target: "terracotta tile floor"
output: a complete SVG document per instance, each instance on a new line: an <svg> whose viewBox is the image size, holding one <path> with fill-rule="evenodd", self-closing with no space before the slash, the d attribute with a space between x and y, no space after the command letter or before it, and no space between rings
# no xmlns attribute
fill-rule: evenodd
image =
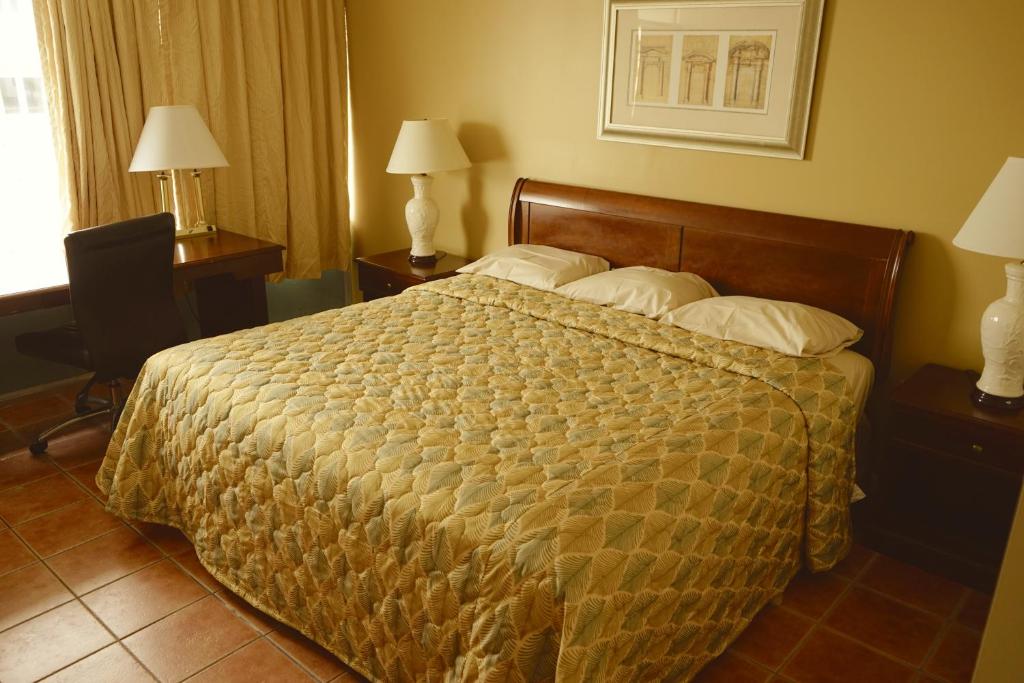
<svg viewBox="0 0 1024 683"><path fill-rule="evenodd" d="M34 459L25 448L34 431L69 414L73 393L65 390L0 406L0 681L180 681L358 681L359 677L305 637L255 610L225 590L200 566L187 540L176 530L149 524L123 522L103 511L101 496L92 481L109 436L103 419L52 440L48 455ZM797 577L779 606L768 606L733 646L698 676L698 681L819 683L853 681L969 682L989 602L987 596L859 546L833 573Z"/></svg>

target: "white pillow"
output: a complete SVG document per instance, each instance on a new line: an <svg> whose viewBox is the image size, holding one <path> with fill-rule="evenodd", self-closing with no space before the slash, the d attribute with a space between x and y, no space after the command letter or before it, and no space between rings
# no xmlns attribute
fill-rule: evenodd
<svg viewBox="0 0 1024 683"><path fill-rule="evenodd" d="M612 270L580 279L559 287L555 292L574 300L583 301L656 318L671 310L692 302L717 295L714 289L700 276L690 273L679 273L643 266L636 266Z"/></svg>
<svg viewBox="0 0 1024 683"><path fill-rule="evenodd" d="M787 355L802 357L828 357L857 342L864 333L852 323L839 316L824 310L798 303L740 296L727 296L701 300L670 311L659 320L697 333L774 350Z"/></svg>
<svg viewBox="0 0 1024 683"><path fill-rule="evenodd" d="M517 244L500 249L458 269L457 272L480 274L507 280L542 290L551 291L564 284L591 275L608 270L609 264L605 259L598 257L542 245Z"/></svg>

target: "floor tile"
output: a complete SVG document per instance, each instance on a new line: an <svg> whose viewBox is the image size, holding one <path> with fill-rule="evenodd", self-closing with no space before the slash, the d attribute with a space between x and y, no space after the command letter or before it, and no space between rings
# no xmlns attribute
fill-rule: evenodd
<svg viewBox="0 0 1024 683"><path fill-rule="evenodd" d="M126 647L138 657L140 661L162 681L179 681L213 663L258 636L256 632L235 616L215 597L211 595L151 625L122 641Z"/></svg>
<svg viewBox="0 0 1024 683"><path fill-rule="evenodd" d="M829 626L895 657L919 666L933 645L942 626L941 620L934 616L894 601L886 597L856 586L843 597L826 621Z"/></svg>
<svg viewBox="0 0 1024 683"><path fill-rule="evenodd" d="M211 592L216 592L226 588L221 584L201 565L193 549L193 551L174 556L174 561L180 565L188 573Z"/></svg>
<svg viewBox="0 0 1024 683"><path fill-rule="evenodd" d="M6 574L0 577L0 631L36 616L47 610L73 599L72 595L43 563L37 562L26 567ZM7 639L5 634L0 640Z"/></svg>
<svg viewBox="0 0 1024 683"><path fill-rule="evenodd" d="M238 616L247 622L255 629L262 634L266 634L275 629L284 625L252 606L242 598L236 595L226 588L222 588L216 595L231 610Z"/></svg>
<svg viewBox="0 0 1024 683"><path fill-rule="evenodd" d="M855 578L862 572L869 562L877 556L877 553L859 544L854 544L846 558L839 562L831 572L847 578Z"/></svg>
<svg viewBox="0 0 1024 683"><path fill-rule="evenodd" d="M73 409L71 403L57 393L48 393L25 397L0 406L0 419L10 427L15 430L44 418L58 417L69 415Z"/></svg>
<svg viewBox="0 0 1024 683"><path fill-rule="evenodd" d="M62 474L58 473L23 485L7 489L0 497L0 515L13 526L64 506L89 497L75 484Z"/></svg>
<svg viewBox="0 0 1024 683"><path fill-rule="evenodd" d="M85 427L58 434L49 440L47 455L55 464L66 470L73 468L86 463L94 462L103 458L110 440L109 419L107 415L100 415L90 420Z"/></svg>
<svg viewBox="0 0 1024 683"><path fill-rule="evenodd" d="M973 673L980 645L980 635L962 627L954 626L947 632L934 655L925 668L930 672L952 683L969 683Z"/></svg>
<svg viewBox="0 0 1024 683"><path fill-rule="evenodd" d="M56 473L56 468L46 459L32 455L27 449L21 449L3 456L0 460L0 491L16 486L22 485Z"/></svg>
<svg viewBox="0 0 1024 683"><path fill-rule="evenodd" d="M193 545L183 533L177 529L169 526L136 521L131 524L149 540L166 554L171 556L194 551Z"/></svg>
<svg viewBox="0 0 1024 683"><path fill-rule="evenodd" d="M772 675L770 671L726 651L703 668L693 680L693 683L763 683Z"/></svg>
<svg viewBox="0 0 1024 683"><path fill-rule="evenodd" d="M27 565L35 561L35 557L24 543L10 529L0 530L0 576L9 572Z"/></svg>
<svg viewBox="0 0 1024 683"><path fill-rule="evenodd" d="M122 645L115 643L44 679L46 683L141 683L155 680L132 656Z"/></svg>
<svg viewBox="0 0 1024 683"><path fill-rule="evenodd" d="M45 431L48 431L64 422L73 415L69 407L66 412L56 416L44 417L37 420L29 424L23 425L18 427L14 430L26 444L30 444L36 441L39 436ZM60 436L60 431L58 433L51 435L50 439L54 439ZM73 431L74 427L68 427L68 431Z"/></svg>
<svg viewBox="0 0 1024 683"><path fill-rule="evenodd" d="M835 603L839 596L849 585L847 581L831 573L812 574L807 572L801 572L794 579L787 588L783 597L783 605L815 619L819 618Z"/></svg>
<svg viewBox="0 0 1024 683"><path fill-rule="evenodd" d="M81 595L161 559L162 554L130 527L122 527L50 558L46 561L54 571L77 595Z"/></svg>
<svg viewBox="0 0 1024 683"><path fill-rule="evenodd" d="M0 456L11 454L26 447L28 443L18 433L5 429L0 429Z"/></svg>
<svg viewBox="0 0 1024 683"><path fill-rule="evenodd" d="M916 675L913 669L874 652L868 648L844 637L818 628L804 642L782 672L787 677L798 683L849 683L853 682L890 683L908 683Z"/></svg>
<svg viewBox="0 0 1024 683"><path fill-rule="evenodd" d="M249 644L190 679L188 683L251 683L255 681L309 681L313 680L288 657L270 642L262 638Z"/></svg>
<svg viewBox="0 0 1024 683"><path fill-rule="evenodd" d="M33 549L42 557L47 557L90 540L114 529L125 526L120 520L107 512L93 499L85 499L17 526L18 532Z"/></svg>
<svg viewBox="0 0 1024 683"><path fill-rule="evenodd" d="M348 669L335 656L297 631L285 626L283 626L267 635L320 681L329 681Z"/></svg>
<svg viewBox="0 0 1024 683"><path fill-rule="evenodd" d="M207 595L208 592L170 560L166 559L82 596L82 600L105 625L119 637L124 637Z"/></svg>
<svg viewBox="0 0 1024 683"><path fill-rule="evenodd" d="M979 631L983 631L986 623L991 603L991 596L972 590L970 590L967 598L957 615L957 622L963 625Z"/></svg>
<svg viewBox="0 0 1024 683"><path fill-rule="evenodd" d="M748 657L772 669L777 668L793 650L810 629L813 622L791 611L769 605L758 614L747 628L732 645L731 649Z"/></svg>
<svg viewBox="0 0 1024 683"><path fill-rule="evenodd" d="M95 496L101 500L105 500L106 496L101 491L96 483L96 475L102 460L97 460L92 462L87 463L68 469L66 473L81 484Z"/></svg>
<svg viewBox="0 0 1024 683"><path fill-rule="evenodd" d="M18 683L22 681L34 681L62 668L110 644L114 638L88 612L79 602L73 601L4 632L0 638L0 679L6 683Z"/></svg>
<svg viewBox="0 0 1024 683"><path fill-rule="evenodd" d="M951 615L966 591L962 585L886 556L879 556L858 580L863 584L945 618Z"/></svg>

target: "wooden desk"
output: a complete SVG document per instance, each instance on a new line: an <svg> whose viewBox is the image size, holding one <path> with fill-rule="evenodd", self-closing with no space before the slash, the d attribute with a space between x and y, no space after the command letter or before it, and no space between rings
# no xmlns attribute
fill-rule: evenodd
<svg viewBox="0 0 1024 683"><path fill-rule="evenodd" d="M174 277L176 290L183 293L191 285L195 291L201 335L206 337L267 323L265 275L283 270L283 246L223 230L219 230L214 236L191 238L175 242ZM0 316L70 304L69 285L65 282L54 286L30 291L0 292Z"/></svg>

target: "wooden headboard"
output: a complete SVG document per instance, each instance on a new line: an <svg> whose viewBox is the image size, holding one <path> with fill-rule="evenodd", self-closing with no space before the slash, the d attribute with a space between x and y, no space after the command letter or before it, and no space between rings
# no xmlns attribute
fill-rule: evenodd
<svg viewBox="0 0 1024 683"><path fill-rule="evenodd" d="M906 250L913 239L913 232L756 211L519 179L513 192L509 218L509 243L543 244L601 256L615 267L646 265L669 270L693 272L708 280L721 295L745 295L799 302L832 311L862 327L865 336L853 349L871 358L876 370L876 386L887 376L891 351L893 306L898 274Z"/></svg>

